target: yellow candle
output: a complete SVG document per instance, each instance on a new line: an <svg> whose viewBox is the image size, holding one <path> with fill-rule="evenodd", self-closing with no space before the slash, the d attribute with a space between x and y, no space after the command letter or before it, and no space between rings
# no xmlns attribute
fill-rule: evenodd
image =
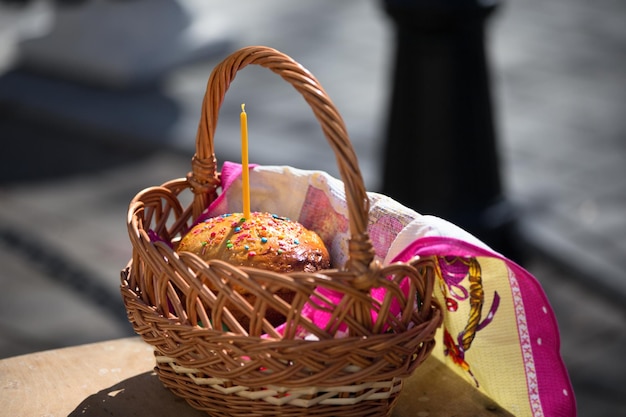
<svg viewBox="0 0 626 417"><path fill-rule="evenodd" d="M250 217L250 194L248 152L248 140L247 117L245 110L245 103L240 106L242 110L240 115L241 135L242 169L242 198L244 218L249 219Z"/></svg>

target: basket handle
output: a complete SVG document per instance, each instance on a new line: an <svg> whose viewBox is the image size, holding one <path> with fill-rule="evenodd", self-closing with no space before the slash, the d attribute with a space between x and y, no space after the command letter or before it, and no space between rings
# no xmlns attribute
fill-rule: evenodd
<svg viewBox="0 0 626 417"><path fill-rule="evenodd" d="M374 284L375 269L379 267L373 263L374 253L367 231L369 208L369 202L355 152L349 139L345 123L327 94L313 75L301 65L288 56L272 48L261 46L249 46L236 51L215 67L210 76L203 101L196 141L196 152L192 161L192 170L187 177L194 195L193 210L194 219L198 217L215 197L219 181L214 149L214 137L220 109L226 92L238 71L251 64L255 64L269 69L291 84L303 97L310 106L335 154L340 174L345 186L350 228L349 257L344 269L358 273L354 285L365 290L370 289Z"/></svg>

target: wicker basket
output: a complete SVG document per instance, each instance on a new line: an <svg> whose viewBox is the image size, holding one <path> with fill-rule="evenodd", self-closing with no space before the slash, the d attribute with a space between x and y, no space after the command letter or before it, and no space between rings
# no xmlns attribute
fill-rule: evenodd
<svg viewBox="0 0 626 417"><path fill-rule="evenodd" d="M341 117L323 89L311 74L288 56L267 47L248 47L235 52L216 67L210 76L204 101L191 172L186 177L141 191L131 202L127 219L133 254L128 266L122 271L121 293L134 330L155 349L157 374L165 386L196 408L215 416L382 416L391 414L404 380L432 351L436 329L441 323L441 310L432 297L435 267L431 259L422 259L383 267L375 261L367 231L369 203L356 158ZM175 253L176 244L218 194L220 179L214 154L213 139L219 112L226 91L237 72L250 64L256 64L271 70L293 85L310 105L335 153L346 192L350 230L348 262L341 268L315 273L279 274L252 268L236 267L217 260L206 262L191 253ZM308 302L331 316L328 326L321 328L299 313ZM285 323L280 332L263 317L269 309L284 315ZM343 294L341 303L311 303L324 299L324 290ZM256 296L252 303L232 290L236 286L243 287ZM383 300L373 298L369 290L375 287L387 289ZM399 314L389 314L389 305L400 305ZM347 336L337 337L337 328L348 328ZM286 290L296 295L288 301L282 296ZM304 329L310 337L303 339L297 335Z"/></svg>

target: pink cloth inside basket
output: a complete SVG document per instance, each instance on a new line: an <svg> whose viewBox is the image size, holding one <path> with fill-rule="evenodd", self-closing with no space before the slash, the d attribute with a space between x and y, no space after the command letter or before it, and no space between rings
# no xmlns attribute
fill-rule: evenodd
<svg viewBox="0 0 626 417"><path fill-rule="evenodd" d="M437 337L437 346L433 354L473 385L514 415L537 417L545 416L570 417L576 415L576 403L567 370L560 355L560 342L558 326L550 304L538 281L525 269L487 247L473 236L444 220L430 216L422 216L381 195L369 192L371 207L368 231L378 258L383 262L406 261L415 256L435 256L438 262L438 281L435 295L444 307L444 323ZM320 171L304 171L288 167L255 166L251 171L252 209L262 211L284 210L281 214L296 219L321 234L336 262L341 263L347 237L347 213L343 183ZM241 198L240 165L226 162L221 172L223 193L207 210L206 217L237 210ZM310 306L303 312L321 327L327 326L329 316ZM479 310L472 306L473 289L478 285L485 296ZM470 316L478 312L481 316L478 325L469 330ZM321 292L332 303L339 302L341 294ZM372 293L375 298L385 296L374 289Z"/></svg>

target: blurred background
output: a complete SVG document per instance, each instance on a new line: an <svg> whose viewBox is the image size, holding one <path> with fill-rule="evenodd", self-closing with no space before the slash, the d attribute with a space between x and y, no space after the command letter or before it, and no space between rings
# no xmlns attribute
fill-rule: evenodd
<svg viewBox="0 0 626 417"><path fill-rule="evenodd" d="M131 255L124 221L129 200L140 190L186 174L189 169L204 89L212 68L233 50L249 45L268 45L292 56L316 75L345 119L368 190L386 193L421 213L438 215L464 227L532 272L543 286L560 324L563 356L572 378L581 416L626 416L626 360L622 351L626 340L626 95L626 3L619 0L542 0L490 2L319 0L315 2L196 0L0 0L0 213L0 358L60 347L132 335L118 291L119 273ZM239 72L221 109L215 147L218 160L239 161L239 105L245 101L249 119L251 162L324 170L338 176L334 157L308 107L289 85L267 70L250 67Z"/></svg>

